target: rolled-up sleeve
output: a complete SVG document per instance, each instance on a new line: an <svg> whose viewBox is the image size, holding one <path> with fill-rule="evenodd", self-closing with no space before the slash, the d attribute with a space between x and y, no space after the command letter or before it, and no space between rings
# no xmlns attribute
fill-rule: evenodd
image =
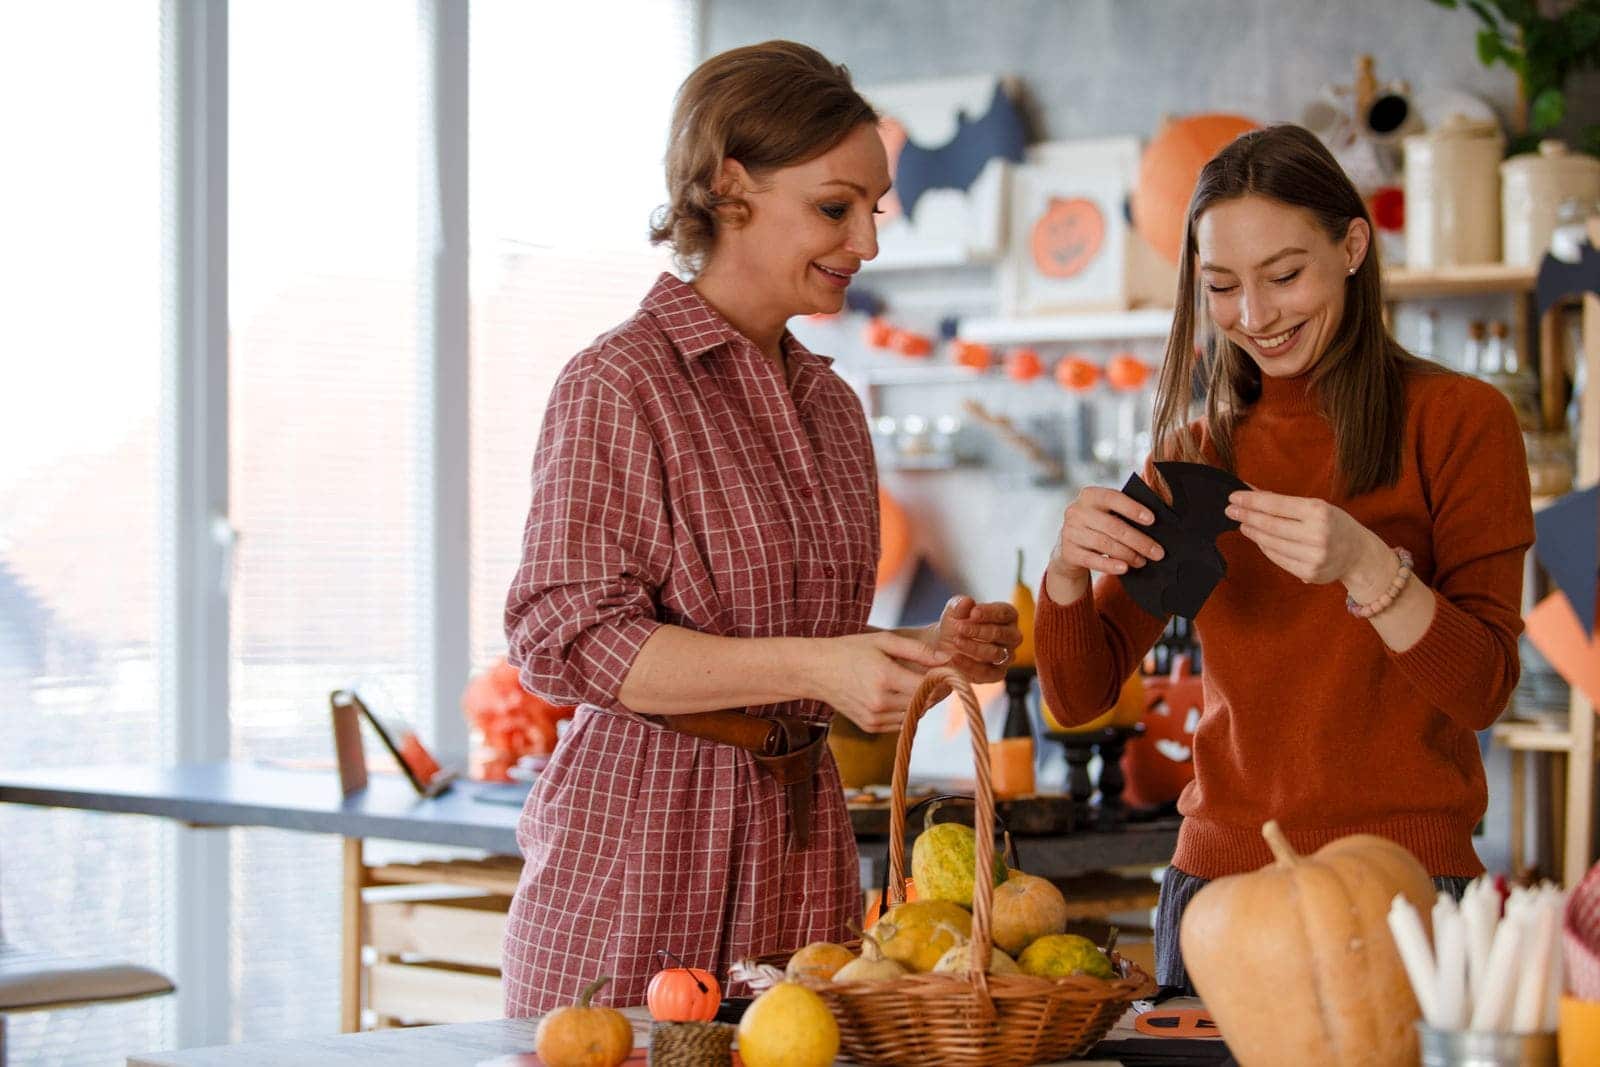
<svg viewBox="0 0 1600 1067"><path fill-rule="evenodd" d="M587 702L605 708L617 707L619 690L641 647L659 625L656 594L665 582L671 559L671 532L660 457L655 441L624 389L575 361L559 378L547 408L533 464L531 502L525 529L521 562L509 591L505 619L510 662L518 668L523 687L559 704Z"/></svg>

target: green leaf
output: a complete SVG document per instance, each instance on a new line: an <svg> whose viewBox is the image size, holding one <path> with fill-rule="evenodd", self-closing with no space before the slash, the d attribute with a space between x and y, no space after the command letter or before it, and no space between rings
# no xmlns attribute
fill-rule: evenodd
<svg viewBox="0 0 1600 1067"><path fill-rule="evenodd" d="M1565 96L1559 89L1546 88L1533 99L1530 108L1530 127L1537 132L1548 131L1560 123L1565 114Z"/></svg>
<svg viewBox="0 0 1600 1067"><path fill-rule="evenodd" d="M1504 45L1498 32L1490 29L1480 29L1477 35L1477 53L1481 63L1486 66L1492 66L1505 55Z"/></svg>
<svg viewBox="0 0 1600 1067"><path fill-rule="evenodd" d="M1486 26L1498 33L1499 29L1499 21L1482 0L1466 0L1468 6Z"/></svg>
<svg viewBox="0 0 1600 1067"><path fill-rule="evenodd" d="M1458 9L1458 5L1457 0L1432 0L1432 2L1442 7L1452 9Z"/></svg>

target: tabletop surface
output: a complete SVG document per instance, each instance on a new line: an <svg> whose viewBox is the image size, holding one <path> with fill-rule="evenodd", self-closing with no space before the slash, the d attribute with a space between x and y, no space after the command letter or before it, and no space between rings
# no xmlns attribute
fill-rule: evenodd
<svg viewBox="0 0 1600 1067"><path fill-rule="evenodd" d="M482 849L499 854L518 854L515 832L521 804L492 803L482 798L506 796L502 787L460 780L434 799L420 798L400 775L372 774L365 790L343 798L335 770L301 769L235 761L168 766L138 765L64 768L48 770L0 770L0 801L106 812L163 816L196 825L256 826Z"/></svg>
<svg viewBox="0 0 1600 1067"><path fill-rule="evenodd" d="M426 1064L432 1067L521 1067L519 1054L532 1053L536 1020L497 1020L484 1022L406 1028L281 1042L268 1042L142 1054L128 1058L128 1067L322 1067L375 1067L380 1064ZM647 1049L650 1022L645 1008L623 1009L634 1026L636 1049ZM1072 1060L1069 1067L1115 1067L1115 1060ZM627 1067L637 1067L645 1062L638 1052Z"/></svg>

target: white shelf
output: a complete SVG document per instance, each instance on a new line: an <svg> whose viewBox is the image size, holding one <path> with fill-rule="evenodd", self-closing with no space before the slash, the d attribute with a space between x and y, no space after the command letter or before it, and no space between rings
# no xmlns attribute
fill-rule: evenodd
<svg viewBox="0 0 1600 1067"><path fill-rule="evenodd" d="M1161 308L1109 313L1087 313L1011 318L967 318L960 321L958 333L962 339L989 344L1007 344L1166 338L1171 328L1173 310Z"/></svg>
<svg viewBox="0 0 1600 1067"><path fill-rule="evenodd" d="M905 359L898 365L887 363L889 359L901 359L897 357L886 356L884 365L858 367L846 373L869 386L921 384L961 384L983 381L996 371L979 371L947 363Z"/></svg>

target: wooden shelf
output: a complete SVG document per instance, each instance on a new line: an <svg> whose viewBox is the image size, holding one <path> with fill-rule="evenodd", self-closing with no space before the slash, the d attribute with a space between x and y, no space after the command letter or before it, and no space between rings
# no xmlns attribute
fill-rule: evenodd
<svg viewBox="0 0 1600 1067"><path fill-rule="evenodd" d="M1493 739L1503 747L1513 751L1554 752L1570 752L1572 745L1572 735L1568 729L1553 729L1536 722L1518 721L1507 721L1494 726L1492 732Z"/></svg>
<svg viewBox="0 0 1600 1067"><path fill-rule="evenodd" d="M1120 312L1084 313L1006 318L970 318L959 321L958 334L964 340L996 345L1104 340L1165 339L1171 327L1173 312L1169 307Z"/></svg>
<svg viewBox="0 0 1600 1067"><path fill-rule="evenodd" d="M1516 295L1530 292L1534 289L1538 268L1495 264L1484 264L1431 271L1415 271L1399 268L1385 272L1385 298L1391 300L1502 294Z"/></svg>

